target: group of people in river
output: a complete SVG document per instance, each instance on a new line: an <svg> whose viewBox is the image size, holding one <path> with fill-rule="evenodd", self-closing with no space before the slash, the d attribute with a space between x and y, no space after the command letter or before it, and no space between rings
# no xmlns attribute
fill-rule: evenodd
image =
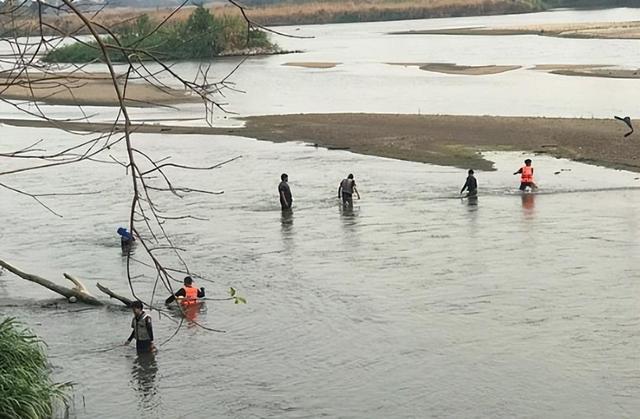
<svg viewBox="0 0 640 419"><path fill-rule="evenodd" d="M356 183L353 174L349 174L346 178L341 181L338 188L338 197L342 202L345 207L353 207L353 194L360 200L360 195L356 187ZM523 192L527 190L536 191L538 187L533 178L534 171L531 159L526 159L523 166L513 174L520 175L520 183L519 190ZM293 199L291 189L288 183L288 175L284 172L281 176L281 181L278 186L278 193L281 207L284 212L292 209ZM465 197L477 197L478 189L478 185L477 180L474 175L474 170L470 169L464 185L460 192L461 195L467 192Z"/></svg>
<svg viewBox="0 0 640 419"><path fill-rule="evenodd" d="M154 337L151 317L144 311L144 307L142 301L133 301L131 306L133 313L133 318L131 324L132 332L124 344L129 345L135 338L136 342L136 350L138 354L143 354L152 353L156 351L154 344ZM202 287L198 288L194 283L192 277L188 276L183 279L183 287L178 290L164 301L168 305L176 301L179 303L182 310L186 311L193 307L197 306L205 296L205 289Z"/></svg>
<svg viewBox="0 0 640 419"><path fill-rule="evenodd" d="M355 194L358 200L360 199L360 195L356 187L356 183L353 174L349 174L346 178L341 181L338 188L338 198L342 200L342 204L349 207L353 207L353 195ZM288 175L284 172L281 176L281 181L278 187L279 198L282 210L291 210L293 202L291 190L288 184Z"/></svg>
<svg viewBox="0 0 640 419"><path fill-rule="evenodd" d="M341 199L344 206L353 207L353 195L355 194L358 200L360 199L360 195L356 187L356 183L353 174L349 174L346 178L341 181L338 188L338 198ZM293 202L291 190L288 184L288 175L284 172L281 176L281 181L278 187L279 198L282 210L291 210Z"/></svg>
<svg viewBox="0 0 640 419"><path fill-rule="evenodd" d="M153 329L150 316L144 310L142 301L134 301L132 305L133 317L131 324L132 331L124 345L130 344L134 338L138 354L150 353L155 352ZM205 297L205 289L196 287L191 277L186 276L182 287L164 301L168 305L177 301L183 310L187 309L196 305ZM344 207L353 207L353 195L360 199L353 173L349 175L338 184L338 196ZM522 191L538 189L533 177L534 172L531 159L526 159L523 166L513 175L520 175L520 184L519 189ZM279 199L283 212L292 210L293 199L290 187L288 183L288 175L283 172L278 189ZM478 183L474 175L474 171L470 169L464 185L460 192L461 196L466 190L466 197L477 197L478 189ZM127 229L120 227L117 231L121 238L121 244L123 248L133 245L134 237Z"/></svg>

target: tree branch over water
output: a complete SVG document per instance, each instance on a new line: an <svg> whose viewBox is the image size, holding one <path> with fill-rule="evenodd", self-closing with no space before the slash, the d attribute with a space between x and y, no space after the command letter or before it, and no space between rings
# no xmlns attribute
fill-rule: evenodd
<svg viewBox="0 0 640 419"><path fill-rule="evenodd" d="M166 170L197 171L210 171L231 163L242 156L236 156L202 167L170 161L168 157L154 158L133 141L135 126L130 111L131 106L164 106L196 99L202 103L205 120L212 126L214 110L228 112L223 101L225 90L239 91L229 79L242 62L218 81L211 80L211 64L203 64L192 81L182 75L157 52L147 41L154 38L189 1L184 1L163 19L151 27L147 22L135 42L129 42L117 29L143 20L129 17L119 22L104 23L100 19L105 6L82 6L71 0L62 0L59 6L53 6L42 0L31 2L6 2L0 6L0 46L7 46L11 53L0 56L0 100L25 114L27 118L42 121L78 140L73 144L54 151L44 138L15 150L0 151L0 161L11 162L0 170L0 177L20 176L33 171L42 171L85 162L116 165L123 169L131 187L128 214L128 226L138 244L143 250L149 263L137 263L129 251L127 255L127 274L131 296L152 304L153 296L146 298L138 293L133 281L134 264L143 269L151 266L156 282L169 292L174 293L175 274L190 274L190 268L180 253L184 252L166 230L165 224L177 220L201 221L205 218L181 211L176 214L162 210L157 202L167 203L162 196L171 195L181 198L191 194L215 195L223 192L185 186L174 186ZM57 103L75 107L81 115L77 120L89 123L94 116L85 110L86 104L112 104L118 113L109 123L109 128L100 134L90 133L64 128L69 119L54 116L42 102ZM63 66L42 60L52 51L71 41L92 50L97 58ZM77 192L48 192L38 194L25 191L11 182L0 182L0 187L32 199L56 216L61 216L51 204L43 202L41 198L82 194ZM261 30L247 15L242 5L229 1L241 10L247 25L247 44L251 38L251 31ZM66 288L38 280L40 284L66 296L85 297L86 292L69 294ZM1 261L0 265L25 278L35 278ZM88 65L100 63L106 73L89 72ZM151 97L147 100L139 93L146 88ZM121 149L126 157L116 156L115 149ZM98 98L104 90L110 97ZM53 11L59 19L50 18ZM113 57L119 57L116 65Z"/></svg>

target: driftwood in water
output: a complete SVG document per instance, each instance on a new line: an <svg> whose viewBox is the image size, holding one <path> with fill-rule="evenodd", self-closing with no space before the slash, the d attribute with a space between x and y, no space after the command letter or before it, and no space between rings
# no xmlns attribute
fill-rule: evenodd
<svg viewBox="0 0 640 419"><path fill-rule="evenodd" d="M73 283L74 287L70 288L59 285L41 277L33 274L26 273L4 261L0 259L0 266L20 277L24 279L38 284L50 290L63 296L68 299L72 299L72 297L77 301L87 304L98 306L106 304L92 296L83 283L77 278L64 272L64 277ZM104 286L97 284L98 289L110 297L118 300L128 307L131 306L132 301L113 292Z"/></svg>
<svg viewBox="0 0 640 419"><path fill-rule="evenodd" d="M95 284L99 290L106 294L110 297L120 301L121 302L128 307L131 307L133 301L125 297L119 295L110 290L109 288L105 287L99 283Z"/></svg>
<svg viewBox="0 0 640 419"><path fill-rule="evenodd" d="M37 275L26 273L0 259L0 265L9 271L24 279L38 284L69 299L73 297L77 300L92 305L103 305L103 303L90 294L89 294L84 285L83 285L75 278L71 279L68 275L64 275L76 285L72 288L65 287L54 283Z"/></svg>

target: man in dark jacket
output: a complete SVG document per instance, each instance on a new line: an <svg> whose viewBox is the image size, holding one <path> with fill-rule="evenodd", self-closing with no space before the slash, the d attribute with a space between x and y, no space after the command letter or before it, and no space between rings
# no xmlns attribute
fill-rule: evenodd
<svg viewBox="0 0 640 419"><path fill-rule="evenodd" d="M290 188L288 184L288 176L285 172L281 176L281 181L278 187L279 197L282 210L290 210L292 207L292 196Z"/></svg>
<svg viewBox="0 0 640 419"><path fill-rule="evenodd" d="M468 176L465 183L460 192L461 195L466 189L468 191L467 196L468 197L472 197L477 196L477 189L478 187L476 178L474 176L474 172L471 168L468 172Z"/></svg>

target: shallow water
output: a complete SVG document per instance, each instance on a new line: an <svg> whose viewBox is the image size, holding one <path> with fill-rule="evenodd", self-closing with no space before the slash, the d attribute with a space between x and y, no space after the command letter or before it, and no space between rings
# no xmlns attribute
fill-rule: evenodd
<svg viewBox="0 0 640 419"><path fill-rule="evenodd" d="M226 191L223 195L159 201L169 212L207 217L208 222L182 221L169 224L179 246L184 247L192 271L202 274L209 296L221 298L232 285L248 300L247 306L213 301L198 316L198 323L227 331L219 334L186 324L168 344L178 319L153 315L160 350L155 359L137 359L132 348L117 347L129 334L130 313L117 309L90 309L57 300L53 294L5 272L0 277L0 315L18 316L47 341L56 380L76 382L72 416L82 418L135 417L301 418L306 417L378 418L451 417L635 417L640 409L640 311L637 280L640 189L639 175L539 156L533 158L541 194L516 194L517 178L511 174L525 157L519 153L487 153L498 171L477 173L481 194L476 204L455 198L466 174L463 170L318 149L301 144L276 144L228 137L135 135L136 143L155 156L172 155L174 160L202 166L241 154L243 158L216 171L193 174L171 173L176 184ZM119 166L83 164L67 170L54 169L2 181L34 191L102 190L102 194L49 199L45 202L65 217L56 218L26 198L0 190L0 208L5 226L0 233L0 255L23 269L63 282L62 271L82 277L91 290L96 280L126 295L125 267L114 229L126 221L128 183ZM66 135L53 131L4 128L2 150L16 148L44 136L50 146L67 144ZM353 171L362 194L353 211L343 211L335 198L338 181ZM292 216L283 216L278 207L276 188L281 171L288 171L295 202ZM138 266L135 287L141 295L150 295L154 275Z"/></svg>

